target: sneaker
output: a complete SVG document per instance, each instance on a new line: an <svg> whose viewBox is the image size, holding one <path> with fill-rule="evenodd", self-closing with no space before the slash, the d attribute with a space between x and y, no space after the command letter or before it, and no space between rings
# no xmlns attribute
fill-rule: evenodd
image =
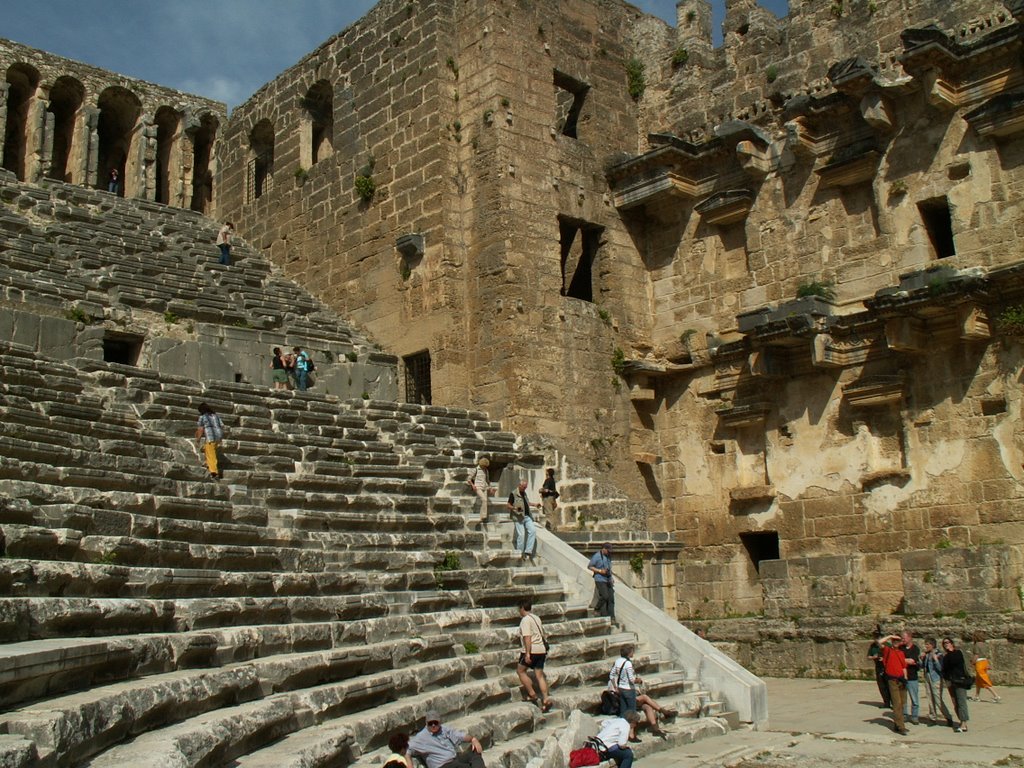
<svg viewBox="0 0 1024 768"><path fill-rule="evenodd" d="M915 725L919 725L919 719L917 718L912 718L910 721L911 724Z"/></svg>
<svg viewBox="0 0 1024 768"><path fill-rule="evenodd" d="M896 732L901 735L908 735L909 731L905 728L903 729L895 729Z"/></svg>
<svg viewBox="0 0 1024 768"><path fill-rule="evenodd" d="M965 725L961 725L955 729L956 734L957 733L964 733L968 731L968 729Z"/></svg>

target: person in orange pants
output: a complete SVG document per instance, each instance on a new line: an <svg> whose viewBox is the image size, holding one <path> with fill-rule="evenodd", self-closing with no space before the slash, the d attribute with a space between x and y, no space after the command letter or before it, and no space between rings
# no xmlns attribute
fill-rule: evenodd
<svg viewBox="0 0 1024 768"><path fill-rule="evenodd" d="M198 407L199 415L196 433L196 437L203 450L208 470L212 479L218 479L220 476L217 453L218 447L224 436L224 428L221 419L207 403L201 403Z"/></svg>

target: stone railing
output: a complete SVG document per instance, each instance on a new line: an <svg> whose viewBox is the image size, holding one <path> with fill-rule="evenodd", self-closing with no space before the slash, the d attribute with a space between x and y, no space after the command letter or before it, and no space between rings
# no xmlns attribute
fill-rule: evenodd
<svg viewBox="0 0 1024 768"><path fill-rule="evenodd" d="M722 696L741 721L748 722L759 728L767 727L768 718L767 691L765 683L706 641L700 638L640 596L635 590L620 582L615 587L616 618L643 641L666 655L666 660L679 665L709 689ZM593 579L587 568L587 558L551 532L538 527L537 533L538 541L537 552L544 562L559 573L568 598L589 601L593 591Z"/></svg>

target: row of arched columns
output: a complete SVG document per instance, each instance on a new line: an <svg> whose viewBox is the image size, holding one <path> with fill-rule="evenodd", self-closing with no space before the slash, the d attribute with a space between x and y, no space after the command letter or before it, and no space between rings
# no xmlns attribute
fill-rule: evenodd
<svg viewBox="0 0 1024 768"><path fill-rule="evenodd" d="M221 118L211 111L162 104L149 111L136 93L122 85L111 85L98 92L91 103L86 87L76 78L65 74L45 83L36 68L20 61L7 67L5 80L0 85L0 130L3 136L2 166L25 182L49 178L108 190L112 170L118 171L117 193L126 197L145 199L208 213L212 213L217 136Z"/></svg>

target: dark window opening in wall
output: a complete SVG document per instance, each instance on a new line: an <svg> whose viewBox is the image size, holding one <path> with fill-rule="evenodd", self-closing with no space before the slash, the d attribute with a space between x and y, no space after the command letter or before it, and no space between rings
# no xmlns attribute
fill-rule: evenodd
<svg viewBox="0 0 1024 768"><path fill-rule="evenodd" d="M117 170L116 195L133 197L138 193L136 172L141 179L141 171L135 163L130 169L128 162L131 152L137 137L136 130L141 112L141 102L132 92L119 86L113 86L104 90L98 101L100 112L98 120L97 185L100 189L109 190L111 182L111 171Z"/></svg>
<svg viewBox="0 0 1024 768"><path fill-rule="evenodd" d="M29 109L39 83L39 74L33 67L21 63L12 65L7 71L6 78L8 85L6 108L6 121L3 148L3 167L14 173L19 180L25 181Z"/></svg>
<svg viewBox="0 0 1024 768"><path fill-rule="evenodd" d="M179 116L172 108L164 106L158 109L155 116L157 131L156 178L156 203L170 204L171 185L170 170L174 153L178 140Z"/></svg>
<svg viewBox="0 0 1024 768"><path fill-rule="evenodd" d="M943 197L919 202L918 207L936 258L947 258L956 254L952 225L951 213L947 199Z"/></svg>
<svg viewBox="0 0 1024 768"><path fill-rule="evenodd" d="M426 350L403 358L405 374L405 390L406 402L427 405L431 405L431 382L430 359L429 351Z"/></svg>
<svg viewBox="0 0 1024 768"><path fill-rule="evenodd" d="M247 177L248 198L250 202L259 198L272 189L274 165L274 138L273 127L269 120L263 119L255 126L250 135L250 158Z"/></svg>
<svg viewBox="0 0 1024 768"><path fill-rule="evenodd" d="M190 208L195 211L208 214L211 208L213 192L213 178L210 169L213 143L219 123L214 116L207 114L201 118L199 127L192 136L194 157L193 167L192 194Z"/></svg>
<svg viewBox="0 0 1024 768"><path fill-rule="evenodd" d="M593 302L593 286L592 271L601 245L602 227L582 221L562 217L558 217L561 251L562 295L590 302Z"/></svg>
<svg viewBox="0 0 1024 768"><path fill-rule="evenodd" d="M771 530L768 532L747 532L738 534L755 568L759 572L761 562L765 560L776 560L780 558L779 534Z"/></svg>
<svg viewBox="0 0 1024 768"><path fill-rule="evenodd" d="M48 176L56 180L72 183L76 181L68 167L69 161L72 157L74 144L76 119L84 98L84 88L78 80L65 76L57 78L50 92L50 101L48 110L53 116L53 136L52 151Z"/></svg>
<svg viewBox="0 0 1024 768"><path fill-rule="evenodd" d="M565 74L554 70L554 81L556 105L556 126L562 135L573 138L578 138L577 131L579 118L590 86Z"/></svg>
<svg viewBox="0 0 1024 768"><path fill-rule="evenodd" d="M103 359L107 362L133 366L137 365L142 346L143 338L140 336L121 334L105 336L103 340Z"/></svg>
<svg viewBox="0 0 1024 768"><path fill-rule="evenodd" d="M311 166L331 156L333 152L333 93L331 85L328 81L322 80L312 86L303 100L303 105L308 115L310 136L310 162Z"/></svg>

